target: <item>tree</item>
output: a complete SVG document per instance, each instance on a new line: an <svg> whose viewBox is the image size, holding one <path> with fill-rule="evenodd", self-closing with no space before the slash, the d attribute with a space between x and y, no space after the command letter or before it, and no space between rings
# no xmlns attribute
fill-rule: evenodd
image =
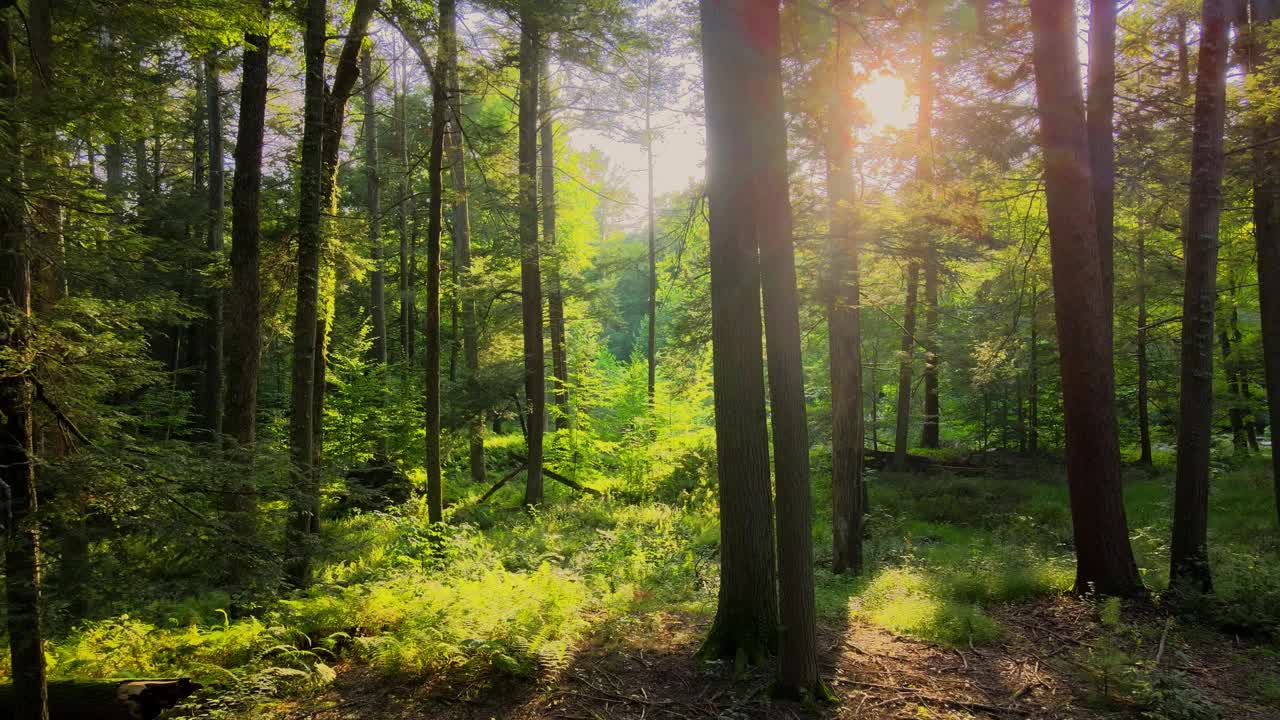
<svg viewBox="0 0 1280 720"><path fill-rule="evenodd" d="M30 366L31 278L23 207L19 96L16 57L12 34L11 10L0 8L0 344L17 363L0 382L0 480L6 487L4 510L6 625L12 674L14 720L48 720L46 673L41 616L40 553L40 527L35 515L38 507L32 410L35 388ZM34 6L28 23L37 21ZM48 26L48 14L39 19Z"/></svg>
<svg viewBox="0 0 1280 720"><path fill-rule="evenodd" d="M895 438L893 468L900 471L905 469L909 438L909 425L916 325L916 311L918 300L918 284L920 266L916 258L912 257L907 260L904 311L898 360L899 364L898 387L895 420Z"/></svg>
<svg viewBox="0 0 1280 720"><path fill-rule="evenodd" d="M1273 423L1280 417L1280 151L1270 139L1280 134L1280 117L1272 112L1255 119L1253 161L1253 215L1256 249L1267 407ZM1251 0L1252 20L1256 27L1251 30L1251 73L1274 62L1273 52L1264 40L1280 15L1280 4L1274 0ZM1274 442L1274 429L1271 450L1277 517L1280 522L1280 443ZM1274 90L1274 81L1264 76L1256 80L1262 88Z"/></svg>
<svg viewBox="0 0 1280 720"><path fill-rule="evenodd" d="M829 134L827 154L828 200L831 226L829 251L830 287L827 311L832 416L833 571L857 574L862 570L863 516L865 512L862 502L863 427L858 248L853 212L852 142L850 40L845 33L846 22L841 13L846 3L835 4L832 85L829 100Z"/></svg>
<svg viewBox="0 0 1280 720"><path fill-rule="evenodd" d="M1033 0L1031 4L1034 68L1044 175L1062 385L1069 493L1077 560L1075 591L1124 596L1139 594L1142 588L1129 540L1122 495L1114 398L1114 377L1107 335L1104 294L1092 194L1081 189L1091 187L1087 140L1076 52L1076 21L1073 4L1059 0Z"/></svg>
<svg viewBox="0 0 1280 720"><path fill-rule="evenodd" d="M768 63L754 54L747 24L770 17L777 5L736 0L700 0L707 133L712 338L716 448L720 506L720 559L721 579L716 616L700 654L709 658L731 658L739 665L762 662L777 646L778 600L765 407L759 249L756 239L756 206L761 199L752 180L759 167L753 142L760 138L753 122L752 92L759 81L751 77Z"/></svg>
<svg viewBox="0 0 1280 720"><path fill-rule="evenodd" d="M1229 13L1227 0L1206 0L1202 7L1200 51L1197 65L1195 110L1193 124L1189 210L1185 234L1185 278L1182 321L1181 382L1170 584L1175 589L1208 592L1212 586L1207 553L1207 531L1210 451L1212 440L1212 391L1219 222L1221 212Z"/></svg>
<svg viewBox="0 0 1280 720"><path fill-rule="evenodd" d="M828 695L818 676L808 437L806 417L801 336L790 201L778 0L767 2L748 2L733 8L739 16L732 21L744 47L748 39L754 40L751 61L742 63L739 71L747 77L747 96L756 102L743 120L752 150L747 159L754 174L756 232L759 248L776 485L778 563L781 618L777 694L811 700Z"/></svg>
<svg viewBox="0 0 1280 720"><path fill-rule="evenodd" d="M940 432L938 314L940 262L934 230L930 229L924 242L922 263L925 297L924 366L923 370L924 402L921 437L921 447L938 448L940 443ZM921 38L919 112L916 130L916 180L922 192L931 196L934 168L932 128L934 99L933 8L931 0L920 0ZM903 346L908 348L907 362L911 360L910 354L916 338L906 336L914 333L915 309L913 300L909 309L911 316L911 333L904 332ZM900 421L899 429L905 439L907 435L906 423ZM905 405L906 414L909 418L909 405ZM906 445L904 441L902 453L905 457Z"/></svg>
<svg viewBox="0 0 1280 720"><path fill-rule="evenodd" d="M1115 181L1114 116L1116 26L1116 0L1090 0L1089 31L1089 50L1087 110L1087 129L1099 251L1102 273L1108 347L1111 343L1114 310L1114 215Z"/></svg>
<svg viewBox="0 0 1280 720"><path fill-rule="evenodd" d="M204 57L203 64L208 130L208 223L206 248L213 262L220 262L224 249L224 199L225 177L222 132L221 91L216 52L210 51ZM223 389L224 305L223 292L219 287L209 288L206 309L207 317L202 337L204 343L203 426L218 443L222 432Z"/></svg>
<svg viewBox="0 0 1280 720"><path fill-rule="evenodd" d="M428 164L429 203L427 241L427 287L425 332L426 354L426 457L428 509L430 522L440 522L443 518L443 486L440 443L441 425L441 348L440 315L441 252L443 198L442 167L448 79L440 63L431 66L423 56L424 65L430 74L432 93L431 129ZM454 17L454 0L440 0L441 18ZM438 35L438 58L447 54L445 32Z"/></svg>
<svg viewBox="0 0 1280 720"><path fill-rule="evenodd" d="M245 49L243 54L237 139L234 154L235 165L233 173L230 266L230 288L226 298L225 339L226 376L222 425L224 436L249 463L249 472L232 474L228 479L225 506L229 523L238 537L252 538L256 529L256 497L252 466L256 433L258 387L261 358L262 295L260 273L262 161L267 100L269 37L251 30L245 33ZM230 574L236 581L243 581L244 562L227 563ZM268 8L267 0L262 0L263 22Z"/></svg>
<svg viewBox="0 0 1280 720"><path fill-rule="evenodd" d="M542 469L545 404L545 369L542 318L542 292L538 236L537 149L538 118L537 105L540 67L539 56L542 32L537 11L526 5L519 17L520 30L518 119L519 219L521 293L528 455L525 506L540 505L543 499Z"/></svg>
<svg viewBox="0 0 1280 720"><path fill-rule="evenodd" d="M466 387L470 398L478 397L479 348L475 303L471 288L474 283L471 265L471 230L465 148L461 108L461 90L458 80L458 51L454 2L441 4L442 64L448 91L448 147L451 182L453 191L452 234L455 267L459 280L460 307ZM470 476L473 482L484 483L486 475L484 439L485 428L483 413L471 408L468 430Z"/></svg>
<svg viewBox="0 0 1280 720"><path fill-rule="evenodd" d="M555 133L550 76L549 51L543 54L539 93L539 100L542 110L540 120L542 213L543 243L546 259L548 324L551 337L552 371L554 382L554 397L557 408L555 423L558 430L568 428L570 420L567 353L566 343L563 288L557 244L556 227L555 155Z"/></svg>
<svg viewBox="0 0 1280 720"><path fill-rule="evenodd" d="M370 273L370 311L372 326L372 354L374 363L380 368L386 365L388 358L384 267L382 241L380 229L381 218L380 181L378 155L378 137L376 103L376 80L373 73L373 51L367 46L362 53L362 73L366 79L363 85L366 192L366 202L368 217L367 233L373 267Z"/></svg>
<svg viewBox="0 0 1280 720"><path fill-rule="evenodd" d="M314 414L315 377L321 249L323 240L321 223L324 167L323 136L325 129L325 77L324 73L327 3L323 0L307 0L304 16L305 81L303 138L301 148L296 303L294 325L290 436L290 457L294 482L288 550L290 554L289 576L298 585L309 584L311 537L319 531L319 477L313 464L315 435L312 425L321 421Z"/></svg>

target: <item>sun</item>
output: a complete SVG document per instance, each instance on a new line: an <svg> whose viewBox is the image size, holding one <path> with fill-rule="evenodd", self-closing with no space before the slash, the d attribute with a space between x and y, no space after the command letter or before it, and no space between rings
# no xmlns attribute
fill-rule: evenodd
<svg viewBox="0 0 1280 720"><path fill-rule="evenodd" d="M901 128L909 126L914 120L911 105L911 97L908 93L905 82L900 78L882 71L877 71L857 90L856 95L865 104L870 117L870 127L874 132L892 128Z"/></svg>

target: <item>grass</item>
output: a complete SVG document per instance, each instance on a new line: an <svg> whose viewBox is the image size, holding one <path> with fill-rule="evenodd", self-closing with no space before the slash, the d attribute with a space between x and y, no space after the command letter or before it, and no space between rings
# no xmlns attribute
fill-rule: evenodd
<svg viewBox="0 0 1280 720"><path fill-rule="evenodd" d="M231 619L221 609L228 598L214 594L83 625L48 645L53 677L109 677L190 675L208 684L270 692L325 683L338 656L357 659L390 674L533 675L567 664L577 642L596 629L636 622L652 609L710 616L716 603L718 526L713 485L689 470L705 462L678 463L667 480L654 481L651 500L637 504L621 492L605 498L580 498L553 484L546 509L530 515L516 510L522 487L506 487L483 506L474 501L485 488L468 488L451 511L448 527L430 526L420 502L392 512L362 515L328 524L318 584L306 593L269 605L254 617ZM911 637L952 646L998 643L1003 629L988 611L994 605L1062 594L1072 586L1074 572L1066 488L1059 469L1040 477L872 475L866 573L856 579L830 574L829 478L815 472L814 490L818 612L828 625L862 621ZM1280 539L1274 525L1269 468L1258 462L1221 470L1215 477L1210 539L1218 596L1204 609L1206 622L1280 640ZM1170 484L1167 473L1133 473L1125 487L1137 560L1149 586L1159 592L1166 582ZM1258 683L1267 697L1280 697L1274 676L1259 676Z"/></svg>

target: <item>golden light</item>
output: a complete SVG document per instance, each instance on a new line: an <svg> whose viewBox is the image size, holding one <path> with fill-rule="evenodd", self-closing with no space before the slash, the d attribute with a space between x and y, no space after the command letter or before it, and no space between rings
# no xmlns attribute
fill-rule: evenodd
<svg viewBox="0 0 1280 720"><path fill-rule="evenodd" d="M914 123L913 110L910 106L912 97L908 93L905 82L894 75L882 71L874 74L856 91L856 96L865 103L870 117L870 129L877 132L885 129L906 127Z"/></svg>

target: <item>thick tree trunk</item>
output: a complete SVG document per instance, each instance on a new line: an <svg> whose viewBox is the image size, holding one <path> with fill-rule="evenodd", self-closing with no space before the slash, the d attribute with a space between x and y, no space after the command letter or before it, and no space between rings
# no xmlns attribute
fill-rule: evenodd
<svg viewBox="0 0 1280 720"><path fill-rule="evenodd" d="M530 11L522 17L522 30L519 63L519 98L518 121L519 132L518 153L520 205L519 228L521 251L521 282L525 389L527 414L528 465L525 504L531 506L541 504L543 497L542 469L545 404L545 376L540 259L538 236L537 155L538 112L537 105L540 66L539 57L540 29L538 19Z"/></svg>
<svg viewBox="0 0 1280 720"><path fill-rule="evenodd" d="M5 540L5 611L12 676L12 717L16 720L48 720L46 673L41 616L40 542L32 417L34 382L27 368L16 368L0 380L0 479L5 485L3 525ZM21 147L18 136L20 118L15 116L13 106L19 97L11 11L0 9L0 342L17 358L26 357L32 290L22 195Z"/></svg>
<svg viewBox="0 0 1280 720"><path fill-rule="evenodd" d="M269 38L264 35L246 34L241 78L240 103L232 192L232 216L230 260L231 282L227 300L225 409L223 415L223 435L236 446L251 469L228 479L226 508L230 525L238 537L253 537L256 527L256 498L252 467L256 430L257 394L261 361L261 323L260 236L262 165L267 97ZM233 562L228 564L233 582L239 580L247 565L242 562ZM262 1L263 14L268 12L267 0Z"/></svg>
<svg viewBox="0 0 1280 720"><path fill-rule="evenodd" d="M426 416L425 428L428 511L431 523L443 520L443 490L441 464L441 336L440 328L441 250L443 199L442 168L444 135L448 101L448 79L442 65L437 63L431 78L432 98L431 131L428 161L429 202L428 207L426 309L425 335L426 353ZM442 15L454 16L454 0L440 0ZM443 32L438 39L438 57L448 53Z"/></svg>
<svg viewBox="0 0 1280 720"><path fill-rule="evenodd" d="M556 222L554 129L551 108L549 53L544 53L539 90L541 108L541 168L543 228L543 245L546 250L546 258L548 321L551 338L552 370L554 381L554 399L557 409L555 424L557 429L568 429L570 422L570 415L564 309L560 256L560 251L557 247Z"/></svg>
<svg viewBox="0 0 1280 720"><path fill-rule="evenodd" d="M830 126L827 151L828 201L831 227L829 253L831 285L827 311L832 423L833 571L860 574L863 567L863 516L866 509L862 506L863 434L858 247L852 207L854 192L851 160L852 148L852 123L850 101L852 90L851 44L846 35L846 23L837 21L835 25L835 46L829 102ZM843 3L832 9L840 14Z"/></svg>
<svg viewBox="0 0 1280 720"><path fill-rule="evenodd" d="M1032 0L1031 9L1038 113L1045 166L1045 179L1062 384L1068 479L1077 562L1076 591L1126 596L1143 592L1129 540L1120 477L1112 360L1105 326L1107 322L1088 160L1088 148L1076 48L1076 19L1073 5L1059 0Z"/></svg>
<svg viewBox="0 0 1280 720"><path fill-rule="evenodd" d="M362 72L366 78L363 87L366 188L366 207L368 215L367 235L373 267L370 274L370 311L372 326L372 360L378 367L385 366L388 360L385 288L385 275L381 229L381 212L376 101L376 83L373 72L373 52L367 46L362 53Z"/></svg>
<svg viewBox="0 0 1280 720"><path fill-rule="evenodd" d="M759 168L752 160L758 153L751 121L754 109L752 89L762 61L752 48L749 19L760 7L745 0L700 0L706 107L714 394L721 543L720 550L721 580L715 621L700 653L705 657L734 659L736 666L763 662L778 645L778 602L765 402L760 275L755 211L759 198L753 179Z"/></svg>
<svg viewBox="0 0 1280 720"><path fill-rule="evenodd" d="M741 68L748 73L748 97L756 99L752 114L748 114L746 131L754 149L750 156L757 196L755 214L759 246L776 485L778 565L781 619L778 677L774 693L811 701L826 695L818 676L810 482L802 348L790 202L782 72L779 1L753 2L740 16L741 28L752 28L751 35L742 34L742 42L753 39L758 60Z"/></svg>
<svg viewBox="0 0 1280 720"><path fill-rule="evenodd" d="M1147 291L1145 237L1140 231L1136 238L1137 284L1137 326L1136 349L1137 381L1137 412L1139 428L1140 451L1139 464L1150 467L1153 463L1150 430L1149 405L1149 365L1147 349L1148 337Z"/></svg>
<svg viewBox="0 0 1280 720"><path fill-rule="evenodd" d="M1205 0L1202 9L1202 26L1197 73L1189 209L1185 240L1185 277L1183 311L1179 423L1170 583L1171 587L1194 591L1211 590L1207 537L1210 449L1212 441L1212 402L1214 335L1219 222L1222 202L1223 146L1229 13L1227 0Z"/></svg>
<svg viewBox="0 0 1280 720"><path fill-rule="evenodd" d="M325 39L327 3L323 0L308 0L304 17L305 86L304 95L304 121L300 169L300 198L297 265L297 293L295 309L291 404L290 449L293 483L293 493L287 546L289 578L298 586L309 584L312 535L318 531L319 509L319 478L314 467L314 406L321 247L323 242L321 220L323 204L323 135L325 128Z"/></svg>
<svg viewBox="0 0 1280 720"><path fill-rule="evenodd" d="M462 127L461 94L457 73L456 14L451 4L441 7L441 25L445 46L443 57L449 92L449 156L451 180L454 192L452 236L459 282L457 291L460 296L459 308L461 316L464 361L468 394L472 399L479 395L478 375L479 365L478 336L474 298L472 294L470 218L465 160L465 140ZM483 413L474 407L468 425L470 478L478 484L486 481L484 437L485 426Z"/></svg>
<svg viewBox="0 0 1280 720"><path fill-rule="evenodd" d="M203 60L208 130L208 223L206 248L214 262L220 261L224 247L224 193L225 181L220 84L216 55L210 51ZM201 405L204 429L212 435L212 439L219 442L222 431L223 387L224 303L223 292L219 287L209 288L206 309L207 317L202 335L203 343L204 376Z"/></svg>
<svg viewBox="0 0 1280 720"><path fill-rule="evenodd" d="M1089 31L1089 64L1087 108L1087 129L1099 254L1103 282L1105 323L1109 347L1113 345L1114 289L1114 190L1115 183L1114 114L1116 31L1116 0L1090 0Z"/></svg>
<svg viewBox="0 0 1280 720"><path fill-rule="evenodd" d="M919 267L917 260L912 257L907 268L903 323L899 355L899 372L895 422L894 471L901 471L905 469L905 460L908 449L912 382L914 355Z"/></svg>
<svg viewBox="0 0 1280 720"><path fill-rule="evenodd" d="M1257 268L1267 406L1270 422L1272 468L1277 515L1280 522L1280 444L1277 440L1276 423L1280 421L1280 148L1270 140L1280 134L1280 117L1273 112L1259 119L1254 129L1255 149L1253 153L1253 215L1257 256ZM1257 27L1250 33L1255 39L1266 29L1271 29L1280 13L1280 3L1276 0L1252 0L1252 18ZM1270 51L1266 44L1255 40L1251 45L1251 67L1261 67L1270 60ZM1271 83L1264 83L1264 92L1275 89Z"/></svg>

